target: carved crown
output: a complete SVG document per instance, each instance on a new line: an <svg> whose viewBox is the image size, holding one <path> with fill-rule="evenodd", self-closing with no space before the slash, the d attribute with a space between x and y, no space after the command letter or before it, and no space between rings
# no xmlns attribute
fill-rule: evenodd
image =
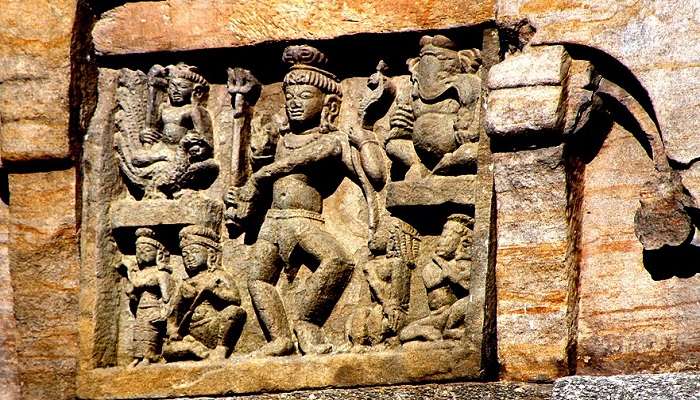
<svg viewBox="0 0 700 400"><path fill-rule="evenodd" d="M306 45L297 45L293 46L289 46L284 50L282 58L283 62L291 65L290 70L285 76L283 85L304 84L311 85L316 87L328 94L333 94L341 96L341 93L337 77L333 74L323 69L327 63L327 59L324 53L314 47Z"/></svg>
<svg viewBox="0 0 700 400"><path fill-rule="evenodd" d="M170 65L167 67L168 75L173 78L179 78L186 79L196 84L199 84L208 87L208 83L206 79L201 75L199 70L197 67L188 65L183 63L179 63L175 65Z"/></svg>
<svg viewBox="0 0 700 400"><path fill-rule="evenodd" d="M190 225L182 229L179 234L180 244L181 248L194 244L202 245L218 251L220 250L219 239L219 235L213 230L206 227L194 225Z"/></svg>

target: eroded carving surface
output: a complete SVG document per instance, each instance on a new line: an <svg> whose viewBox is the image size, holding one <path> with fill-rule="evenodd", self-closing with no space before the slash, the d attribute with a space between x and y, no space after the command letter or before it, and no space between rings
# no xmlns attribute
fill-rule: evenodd
<svg viewBox="0 0 700 400"><path fill-rule="evenodd" d="M346 368L348 354L377 371L376 377L393 375L386 362L408 363L416 357L436 357L422 368L418 380L429 379L450 364L448 376L479 376L481 368L486 258L473 265L477 178L481 127L482 72L480 49L460 50L449 38L439 35L422 38L419 56L408 61L408 75L391 76L402 68L377 60L376 69L363 77L337 79L323 51L307 45L288 46L281 56L288 69L276 82L263 84L254 70L222 66L226 82L209 79L193 65L154 66L147 72L126 69L115 71L113 128L104 135L115 147L102 150L113 161L113 177L121 183L105 201L111 247L101 257L121 259L116 315L96 315L97 324L117 324L116 366L155 370L173 362L183 366L238 365L262 358L305 365L303 360L321 360L332 368ZM298 387L312 387L313 383L300 382ZM369 380L356 377L358 385Z"/></svg>

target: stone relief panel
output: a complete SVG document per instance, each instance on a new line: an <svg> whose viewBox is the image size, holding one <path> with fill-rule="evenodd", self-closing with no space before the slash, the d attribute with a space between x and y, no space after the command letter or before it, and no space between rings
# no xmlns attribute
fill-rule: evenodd
<svg viewBox="0 0 700 400"><path fill-rule="evenodd" d="M483 377L494 302L487 295L491 222L490 152L482 123L482 48L461 47L445 35L423 36L405 66L375 60L377 67L365 76L337 75L323 50L303 43L281 49L282 76L259 79L254 68L244 69L232 63L213 73L181 62L141 69L100 69L100 100L85 158L86 193L99 193L86 211L87 226L98 234L82 244L85 254L94 254L95 265L85 266L87 303L92 306L85 355L85 397L103 397L114 380L134 381L125 396L219 394ZM179 387L173 380L191 380L207 372L254 377L272 370L276 381L246 379L208 384L209 378ZM290 377L302 373L310 376L298 381ZM407 74L391 74L407 67Z"/></svg>

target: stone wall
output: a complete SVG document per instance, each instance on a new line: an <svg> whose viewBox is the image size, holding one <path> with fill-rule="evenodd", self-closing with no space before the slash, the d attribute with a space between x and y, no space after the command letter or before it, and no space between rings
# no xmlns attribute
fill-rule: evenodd
<svg viewBox="0 0 700 400"><path fill-rule="evenodd" d="M139 54L255 45L286 40L326 40L358 34L381 34L474 26L500 27L503 35L514 30L520 20L528 20L535 32L519 31L533 45L563 44L574 59L587 59L624 86L658 125L667 156L680 171L684 184L693 196L699 190L696 164L700 142L692 135L700 129L700 66L700 6L690 1L645 0L641 1L469 1L458 7L451 1L431 1L428 6L414 2L328 2L246 2L170 0L157 2L8 1L0 19L0 128L1 158L10 183L0 189L9 201L7 209L7 256L0 255L0 337L0 385L10 388L1 395L8 399L74 398L77 390L78 354L87 347L77 337L92 327L79 325L80 256L79 247L83 179L79 167L80 146L97 94L95 54L89 53L93 32L98 64L123 63ZM535 150L497 153L495 160L497 219L496 267L498 376L504 380L548 382L569 374L600 375L687 371L700 369L698 275L654 280L644 265L642 246L634 234L634 221L641 188L654 172L654 163L625 119L613 122L605 138L587 137L566 149L537 145ZM528 387L520 398L544 398L549 386ZM584 165L573 173L565 163L568 151L578 154ZM471 393L445 387L452 397ZM519 388L504 388L509 393L518 393ZM429 396L402 389L401 393Z"/></svg>

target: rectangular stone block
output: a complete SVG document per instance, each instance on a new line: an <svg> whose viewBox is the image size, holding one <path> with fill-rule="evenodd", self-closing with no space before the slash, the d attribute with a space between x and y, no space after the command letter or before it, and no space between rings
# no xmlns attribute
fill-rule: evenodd
<svg viewBox="0 0 700 400"><path fill-rule="evenodd" d="M69 399L75 396L75 376L77 369L78 339L78 316L79 266L75 209L76 170L71 169L42 173L12 174L9 178L9 186L12 197L10 208L10 269L15 298L14 309L17 320L17 339L18 369L23 399Z"/></svg>
<svg viewBox="0 0 700 400"><path fill-rule="evenodd" d="M481 24L494 18L494 0L481 0L458 3L447 0L431 1L429 5L408 0L389 2L379 0L365 1L321 2L306 0L291 2L276 0L246 0L234 2L219 0L169 0L160 2L141 2L129 3L104 13L95 26L93 33L96 51L103 54L121 54L246 46L270 41L324 39L357 33L382 33L415 30L437 29Z"/></svg>
<svg viewBox="0 0 700 400"><path fill-rule="evenodd" d="M580 308L578 321L577 372L581 374L604 375L635 373L690 371L700 369L700 330L694 328L700 325L700 274L690 277L655 280L645 266L642 246L634 232L635 213L639 206L640 192L644 184L655 171L653 162L631 133L616 124L596 157L586 168L583 205L580 292ZM682 265L684 259L664 263L664 269L671 270ZM694 181L683 181L689 185Z"/></svg>
<svg viewBox="0 0 700 400"><path fill-rule="evenodd" d="M540 46L530 47L521 53L507 57L505 60L493 66L489 71L487 81L487 86L490 90L533 86L556 86L561 85L567 75L571 61L571 59L562 45L550 46Z"/></svg>
<svg viewBox="0 0 700 400"><path fill-rule="evenodd" d="M552 400L567 400L571 399L582 400L615 399L658 400L696 400L700 395L700 375L692 373L681 374L677 373L674 374L642 375L621 375L605 377L585 376L566 377L559 380L555 383L552 395Z"/></svg>
<svg viewBox="0 0 700 400"><path fill-rule="evenodd" d="M531 136L536 140L547 140L560 135L559 130L562 124L564 112L563 90L561 86L537 86L494 90L489 95L486 107L486 129L493 139L520 139Z"/></svg>
<svg viewBox="0 0 700 400"><path fill-rule="evenodd" d="M431 177L416 181L402 181L389 183L387 186L387 207L418 206L443 205L447 204L456 205L465 205L474 204L474 191L476 176L461 176L457 177L443 176L431 176Z"/></svg>
<svg viewBox="0 0 700 400"><path fill-rule="evenodd" d="M571 331L573 301L576 295L571 286L574 278L573 251L570 243L567 189L567 172L562 161L562 146L511 153L494 153L498 243L496 258L498 352L502 377L506 379L536 381L549 381L569 373L568 349L572 345L575 334Z"/></svg>

